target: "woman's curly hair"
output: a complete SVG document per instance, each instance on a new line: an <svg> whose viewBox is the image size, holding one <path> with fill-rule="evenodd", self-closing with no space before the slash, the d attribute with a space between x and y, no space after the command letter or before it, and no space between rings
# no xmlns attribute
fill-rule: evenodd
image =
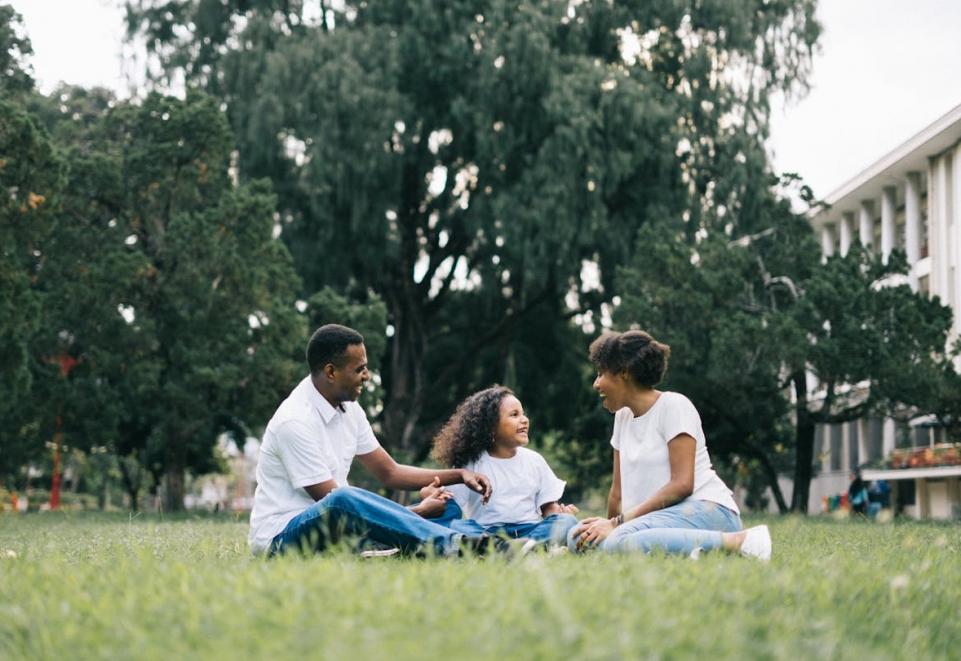
<svg viewBox="0 0 961 661"><path fill-rule="evenodd" d="M500 404L504 398L514 394L508 387L495 385L470 396L458 405L454 413L433 439L432 457L443 466L450 468L461 468L478 459L493 443L494 436L500 421Z"/></svg>
<svg viewBox="0 0 961 661"><path fill-rule="evenodd" d="M614 374L625 372L639 385L653 388L661 382L667 369L670 353L670 347L654 339L649 333L637 329L621 333L606 331L590 345L589 356L591 363L600 371L608 371Z"/></svg>

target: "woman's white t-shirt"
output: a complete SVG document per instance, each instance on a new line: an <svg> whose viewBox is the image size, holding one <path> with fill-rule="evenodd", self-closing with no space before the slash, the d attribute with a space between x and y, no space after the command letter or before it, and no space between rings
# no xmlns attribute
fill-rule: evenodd
<svg viewBox="0 0 961 661"><path fill-rule="evenodd" d="M543 505L560 500L566 484L555 475L543 457L535 451L520 446L512 458L495 458L485 451L477 460L468 464L465 468L487 476L492 486L492 494L487 504L481 503L481 496L460 483L447 487L464 513L464 518L471 519L482 525L537 523L543 520L541 509Z"/></svg>
<svg viewBox="0 0 961 661"><path fill-rule="evenodd" d="M662 392L650 410L636 418L630 408L622 408L616 413L611 444L619 452L622 511L626 511L648 499L671 479L668 443L683 432L696 440L694 487L690 499L714 502L740 513L728 487L717 475L712 467L699 414L689 399L680 393Z"/></svg>

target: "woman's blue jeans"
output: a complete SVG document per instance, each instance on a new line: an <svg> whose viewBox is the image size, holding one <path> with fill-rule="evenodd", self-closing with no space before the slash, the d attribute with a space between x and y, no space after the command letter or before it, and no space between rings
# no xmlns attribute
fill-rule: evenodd
<svg viewBox="0 0 961 661"><path fill-rule="evenodd" d="M662 551L671 554L691 555L697 548L706 551L722 548L722 532L737 532L742 530L742 523L739 515L730 509L710 501L688 499L673 506L652 512L626 522L615 528L611 534L596 547L609 553ZM568 546L571 551L576 551L575 527L568 535Z"/></svg>
<svg viewBox="0 0 961 661"><path fill-rule="evenodd" d="M463 534L420 516L395 502L366 490L354 487L339 487L292 519L281 533L274 538L268 551L268 556L282 554L292 549L307 552L321 551L339 542L348 540L360 544L370 541L396 548L406 554L422 552L449 555L457 554L460 540Z"/></svg>

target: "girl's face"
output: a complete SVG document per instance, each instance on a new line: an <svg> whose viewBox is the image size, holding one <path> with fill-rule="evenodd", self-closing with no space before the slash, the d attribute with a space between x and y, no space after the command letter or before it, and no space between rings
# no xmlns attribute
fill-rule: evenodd
<svg viewBox="0 0 961 661"><path fill-rule="evenodd" d="M501 400L499 409L500 413L498 426L495 431L493 447L491 451L492 455L502 457L510 457L514 455L518 447L526 446L529 441L529 420L525 415L520 401L514 395L507 395Z"/></svg>
<svg viewBox="0 0 961 661"><path fill-rule="evenodd" d="M604 408L613 413L626 406L627 379L622 375L616 374L612 372L603 370L599 370L592 386L602 398Z"/></svg>

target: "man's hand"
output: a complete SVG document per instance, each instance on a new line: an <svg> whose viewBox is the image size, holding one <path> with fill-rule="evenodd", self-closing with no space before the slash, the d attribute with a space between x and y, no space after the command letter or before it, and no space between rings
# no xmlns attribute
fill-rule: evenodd
<svg viewBox="0 0 961 661"><path fill-rule="evenodd" d="M462 469L462 482L473 492L481 493L481 499L483 503L487 503L492 492L492 487L488 478L484 475L464 469Z"/></svg>

